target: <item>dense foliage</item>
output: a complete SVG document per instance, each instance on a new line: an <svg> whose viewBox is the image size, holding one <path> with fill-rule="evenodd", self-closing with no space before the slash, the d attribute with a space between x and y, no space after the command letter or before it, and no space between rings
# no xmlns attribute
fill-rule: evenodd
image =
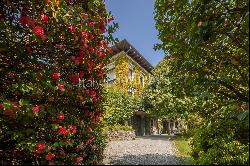
<svg viewBox="0 0 250 166"><path fill-rule="evenodd" d="M192 147L192 154L193 158L197 160L197 163L204 165L211 164L226 165L230 164L239 165L243 165L249 163L249 154L248 135L248 131L244 130L248 127L248 121L240 121L230 114L226 113L225 112L224 116L213 118L213 122L208 122L200 128L196 130L196 131L191 143Z"/></svg>
<svg viewBox="0 0 250 166"><path fill-rule="evenodd" d="M104 67L108 62L112 51L107 45L113 41L111 34L118 24L108 25L114 17L105 10L105 3L101 0L54 0L16 1L3 0L0 4L0 98L0 159L2 164L18 163L41 164L96 164L101 157L104 146L104 139L100 131L99 118L103 111L103 101L101 84L104 76Z"/></svg>
<svg viewBox="0 0 250 166"><path fill-rule="evenodd" d="M193 100L187 97L180 98L172 92L172 89L170 80L168 76L169 72L169 58L165 57L156 67L153 71L153 76L152 80L148 86L144 89L143 94L143 104L146 111L149 115L153 116L162 117L166 116L169 118L185 118L188 113L192 110L194 110L196 105Z"/></svg>
<svg viewBox="0 0 250 166"><path fill-rule="evenodd" d="M140 99L137 97L131 96L122 90L117 88L116 86L113 86L106 89L105 95L106 94L105 110L102 117L102 121L104 122L106 126L110 126L119 125L117 124L123 125L127 124L128 121L130 117L132 117L135 110L139 110L141 106L140 103Z"/></svg>
<svg viewBox="0 0 250 166"><path fill-rule="evenodd" d="M241 140L248 140L249 102L249 37L249 2L244 0L242 1L215 1L195 0L191 1L183 0L178 1L168 0L156 0L155 5L155 13L156 27L159 32L159 39L163 42L156 45L155 48L164 50L168 55L158 67L160 76L156 75L155 79L147 93L146 101L151 98L154 99L153 105L158 105L158 114L175 115L184 117L190 114L196 114L204 120L199 130L195 132L193 147L194 156L198 163L203 164L245 164L249 162L248 151L249 146L248 141ZM234 149L236 153L240 151L243 155L238 157L231 153ZM225 144L220 144L221 140L225 140ZM208 144L206 140L214 140ZM213 157L220 156L221 160ZM213 126L211 131L208 125ZM147 102L149 107L153 106ZM204 142L207 146L202 146ZM160 98L156 98L159 94Z"/></svg>

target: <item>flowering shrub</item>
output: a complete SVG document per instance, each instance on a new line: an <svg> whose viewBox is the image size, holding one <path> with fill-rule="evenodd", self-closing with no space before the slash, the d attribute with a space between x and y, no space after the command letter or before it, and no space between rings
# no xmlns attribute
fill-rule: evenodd
<svg viewBox="0 0 250 166"><path fill-rule="evenodd" d="M112 51L107 44L113 44L113 39L111 34L117 26L116 22L109 26L113 18L105 9L105 3L101 0L95 0L91 1L87 0L78 1L72 0L47 0L25 1L10 1L6 0L1 6L0 11L0 61L1 65L0 70L1 77L0 82L0 143L1 163L8 164L15 162L19 164L29 163L36 164L95 164L101 159L101 155L104 148L104 139L100 131L99 122L99 118L102 114L102 96L101 92L102 86L98 89L88 85L85 89L80 86L79 82L84 79L87 80L94 80L101 85L104 75L105 66L109 60Z"/></svg>

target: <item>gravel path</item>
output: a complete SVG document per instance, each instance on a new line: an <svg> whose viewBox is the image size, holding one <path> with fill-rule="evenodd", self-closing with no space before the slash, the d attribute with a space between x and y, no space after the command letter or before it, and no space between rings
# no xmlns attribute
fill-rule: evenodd
<svg viewBox="0 0 250 166"><path fill-rule="evenodd" d="M178 165L179 163L175 155L176 151L172 142L167 139L166 137L160 136L143 136L145 137L136 138L136 140L128 141L115 141L109 142L107 148L106 147L104 154L105 152L106 159L104 160L104 164L118 165L122 164L123 165L172 165Z"/></svg>

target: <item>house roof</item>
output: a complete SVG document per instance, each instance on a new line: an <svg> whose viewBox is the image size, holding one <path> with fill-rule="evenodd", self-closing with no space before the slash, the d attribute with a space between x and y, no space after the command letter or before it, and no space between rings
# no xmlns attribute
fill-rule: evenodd
<svg viewBox="0 0 250 166"><path fill-rule="evenodd" d="M152 70L155 68L137 51L126 39L125 39L112 46L112 47L114 55L123 51L134 60L142 67L148 72L152 74Z"/></svg>

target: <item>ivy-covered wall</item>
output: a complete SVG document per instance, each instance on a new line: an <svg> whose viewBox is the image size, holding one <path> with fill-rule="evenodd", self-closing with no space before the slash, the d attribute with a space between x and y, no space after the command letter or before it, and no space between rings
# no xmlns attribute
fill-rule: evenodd
<svg viewBox="0 0 250 166"><path fill-rule="evenodd" d="M150 76L150 73L149 73L141 67L138 63L134 61L124 52L119 52L121 53L116 54L112 60L114 62L115 66L115 71L116 77L115 86L126 92L128 92L129 87L131 87L135 88L135 96L139 98L143 89L145 87L148 85ZM134 78L132 82L129 78L129 62L134 66L133 70L134 74ZM140 82L140 74L143 73L144 75L144 87L142 85Z"/></svg>

